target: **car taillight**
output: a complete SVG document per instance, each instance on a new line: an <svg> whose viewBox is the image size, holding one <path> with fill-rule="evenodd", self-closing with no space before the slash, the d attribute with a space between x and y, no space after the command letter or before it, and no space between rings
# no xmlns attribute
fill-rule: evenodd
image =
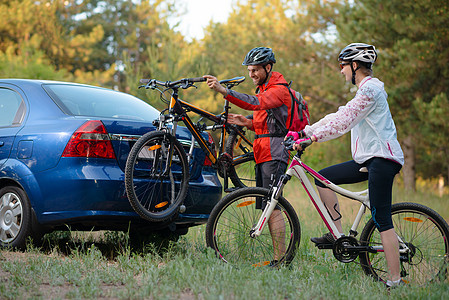
<svg viewBox="0 0 449 300"><path fill-rule="evenodd" d="M216 153L214 140L211 134L208 131L208 141L211 146L213 154L216 158ZM208 156L206 155L203 166L211 166L212 164L212 163Z"/></svg>
<svg viewBox="0 0 449 300"><path fill-rule="evenodd" d="M65 148L62 157L76 157L99 158L115 159L115 154L106 129L101 121L97 120L93 120L85 123L75 131Z"/></svg>

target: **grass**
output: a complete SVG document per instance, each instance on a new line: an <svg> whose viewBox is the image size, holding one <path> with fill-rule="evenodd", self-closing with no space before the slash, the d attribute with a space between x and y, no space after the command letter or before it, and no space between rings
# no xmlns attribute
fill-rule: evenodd
<svg viewBox="0 0 449 300"><path fill-rule="evenodd" d="M394 299L447 299L449 292L449 281L423 287L411 286L395 289L387 292L383 286L365 275L357 263L342 264L333 257L331 250L317 250L308 239L326 231L314 209L299 189L299 182L293 180L285 192L297 211L302 225L301 245L291 266L278 269L241 267L236 268L218 261L210 249L206 248L204 236L205 226L193 228L176 243L171 243L162 247L158 244L150 244L136 252L130 248L125 234L107 232L99 237L93 233L69 235L65 232L53 237L43 249L30 246L24 253L5 250L0 252L0 299L91 299L95 298L116 299L349 299L383 299L387 297ZM449 216L447 196L442 198L421 192L411 193L405 192L399 188L394 191L397 202L409 201L422 203L436 210L447 220ZM346 229L359 207L348 200L341 202L344 225ZM108 251L104 246L109 245Z"/></svg>

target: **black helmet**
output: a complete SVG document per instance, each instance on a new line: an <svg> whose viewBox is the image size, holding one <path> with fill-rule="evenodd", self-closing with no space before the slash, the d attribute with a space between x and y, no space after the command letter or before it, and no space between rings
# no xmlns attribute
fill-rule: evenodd
<svg viewBox="0 0 449 300"><path fill-rule="evenodd" d="M276 63L276 60L273 52L271 48L263 47L256 47L248 52L242 64L242 65L246 66L251 65L262 65L270 63Z"/></svg>
<svg viewBox="0 0 449 300"><path fill-rule="evenodd" d="M358 61L370 64L370 65L374 63L377 59L377 53L375 47L372 45L361 43L352 43L345 47L340 53L338 59L340 61Z"/></svg>

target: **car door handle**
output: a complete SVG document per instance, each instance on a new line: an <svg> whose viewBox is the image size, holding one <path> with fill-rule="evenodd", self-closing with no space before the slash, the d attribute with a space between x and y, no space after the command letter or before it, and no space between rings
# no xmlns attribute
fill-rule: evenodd
<svg viewBox="0 0 449 300"><path fill-rule="evenodd" d="M0 141L0 146L1 148L4 144L4 142Z"/></svg>

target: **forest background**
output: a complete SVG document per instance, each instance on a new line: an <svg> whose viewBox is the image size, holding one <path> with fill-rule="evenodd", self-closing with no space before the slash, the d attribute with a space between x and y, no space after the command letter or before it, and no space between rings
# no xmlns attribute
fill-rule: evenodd
<svg viewBox="0 0 449 300"><path fill-rule="evenodd" d="M223 79L242 75L248 78L246 68L240 64L247 52L257 46L271 47L276 55L275 71L281 72L288 81L293 81L293 88L301 92L309 104L312 122L319 120L324 115L335 111L354 96L356 89L351 84L345 83L338 66L337 57L340 49L352 42L362 42L375 45L380 56L374 67L374 75L385 83L390 107L406 159L399 181L407 189L415 190L419 186L431 187L438 182L447 186L449 174L449 32L449 3L445 0L363 0L235 0L227 21L219 23L212 20L206 28L204 38L191 40L179 34L178 25L168 21L181 18L186 9L176 0L125 1L121 0L11 0L0 0L0 78L26 78L71 81L111 88L135 95L159 109L165 108L156 93L138 89L140 78L156 78L160 80L174 80L211 74ZM321 144L310 151L307 160L315 169L350 159L350 145L349 134L338 139ZM195 90L190 89L180 95L183 99L212 112L221 113L223 106L222 96L211 92L204 83ZM237 88L237 92L254 93L254 87L250 79ZM234 106L232 112L245 113Z"/></svg>

